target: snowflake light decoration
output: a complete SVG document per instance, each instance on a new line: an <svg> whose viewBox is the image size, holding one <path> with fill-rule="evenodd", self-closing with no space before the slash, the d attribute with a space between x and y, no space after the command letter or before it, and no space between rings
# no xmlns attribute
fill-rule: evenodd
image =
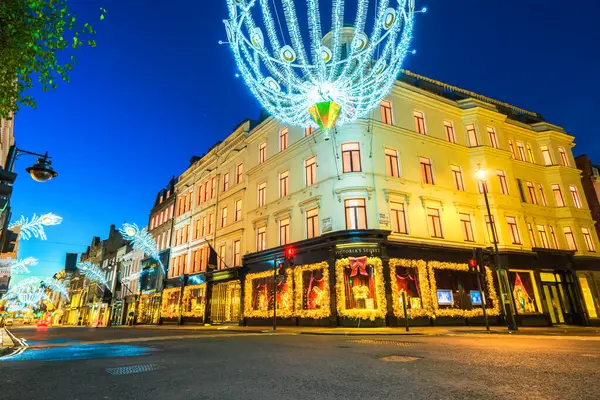
<svg viewBox="0 0 600 400"><path fill-rule="evenodd" d="M0 267L11 267L11 274L27 274L31 272L28 267L38 265L38 260L33 257L26 257L28 258L18 260L12 259L4 259L0 260Z"/></svg>
<svg viewBox="0 0 600 400"><path fill-rule="evenodd" d="M157 245L152 235L144 228L140 230L137 224L124 223L122 227L119 230L125 240L127 240L131 242L134 249L139 250L149 255L157 261L165 273L165 268L160 260L158 249Z"/></svg>
<svg viewBox="0 0 600 400"><path fill-rule="evenodd" d="M309 39L302 38L300 27L305 25L305 21L299 21L295 3L304 3L299 0L281 0L281 8L267 0L227 0L230 18L224 21L228 40L241 75L254 95L268 112L283 123L305 127L315 125L325 131L326 137L329 129L367 116L390 91L401 69L402 63L409 50L413 30L415 10L415 0L382 0L376 1L368 19L370 0L356 0L356 12L352 28L344 27L344 13L346 0L332 0L332 30L323 37L319 0L306 0L306 4L297 4L307 10ZM259 18L264 21L264 27L259 27L256 22ZM368 21L371 29L367 29Z"/></svg>
<svg viewBox="0 0 600 400"><path fill-rule="evenodd" d="M16 313L28 311L31 309L29 307L23 304L16 301L11 301L6 304L6 308L9 313Z"/></svg>
<svg viewBox="0 0 600 400"><path fill-rule="evenodd" d="M96 264L89 262L81 262L76 266L82 274L89 279L98 283L103 286L107 286L107 282L104 274L100 268Z"/></svg>
<svg viewBox="0 0 600 400"><path fill-rule="evenodd" d="M17 221L9 225L9 229L11 228L20 227L20 239L28 240L32 237L42 240L48 240L44 230L44 226L59 225L62 221L62 217L56 215L52 213L48 213L38 217L35 213L30 220L23 216Z"/></svg>

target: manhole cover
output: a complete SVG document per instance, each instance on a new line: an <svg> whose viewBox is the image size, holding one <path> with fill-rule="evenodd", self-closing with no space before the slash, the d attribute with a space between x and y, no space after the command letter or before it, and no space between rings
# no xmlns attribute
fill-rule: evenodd
<svg viewBox="0 0 600 400"><path fill-rule="evenodd" d="M138 365L134 365L112 368L107 368L106 371L108 374L114 376L141 373L163 369L165 368L161 366L156 364L142 364Z"/></svg>
<svg viewBox="0 0 600 400"><path fill-rule="evenodd" d="M387 345L403 347L413 346L419 343L417 342L413 342L394 340L372 339L356 339L347 341L351 343L362 344L368 344Z"/></svg>
<svg viewBox="0 0 600 400"><path fill-rule="evenodd" d="M379 358L383 361L390 362L410 362L415 361L420 359L422 359L418 357L404 356L397 355L393 355L391 356L387 356Z"/></svg>

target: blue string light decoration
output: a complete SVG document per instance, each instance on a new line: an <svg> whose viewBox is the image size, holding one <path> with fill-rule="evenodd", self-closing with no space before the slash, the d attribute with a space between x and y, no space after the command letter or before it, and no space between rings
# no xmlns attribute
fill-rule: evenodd
<svg viewBox="0 0 600 400"><path fill-rule="evenodd" d="M415 12L415 0L381 0L375 4L376 9L369 12L369 0L356 0L356 14L351 28L344 24L345 0L332 0L332 12L331 31L323 36L319 0L306 0L305 4L298 0L280 0L281 8L269 0L227 0L229 18L224 21L227 37L240 73L253 94L267 111L282 123L304 127L312 126L327 129L368 116L389 93L401 70L402 64L410 48L416 12L427 12L426 7ZM299 20L296 10L297 6L307 8L307 21ZM308 24L309 38L303 38L300 26ZM329 122L325 128L319 119L319 115ZM261 27L257 21L265 21ZM323 110L329 115L323 116Z"/></svg>

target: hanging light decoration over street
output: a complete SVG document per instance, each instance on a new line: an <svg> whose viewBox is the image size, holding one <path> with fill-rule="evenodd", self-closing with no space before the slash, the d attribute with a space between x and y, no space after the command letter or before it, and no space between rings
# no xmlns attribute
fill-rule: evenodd
<svg viewBox="0 0 600 400"><path fill-rule="evenodd" d="M332 0L332 14L331 31L324 35L322 22L318 0L291 0L272 1L267 0L227 0L230 18L224 21L229 43L234 55L239 71L254 95L268 112L283 123L305 127L312 125L326 131L332 128L367 116L389 93L400 71L411 42L415 10L415 0L356 0L356 14L351 28L344 25L345 0ZM303 39L300 27L307 23L298 19L296 7L306 7L309 37ZM264 20L263 27L257 24Z"/></svg>

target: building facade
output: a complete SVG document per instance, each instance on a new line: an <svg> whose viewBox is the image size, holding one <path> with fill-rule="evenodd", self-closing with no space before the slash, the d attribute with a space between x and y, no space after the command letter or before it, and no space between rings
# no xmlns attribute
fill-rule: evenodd
<svg viewBox="0 0 600 400"><path fill-rule="evenodd" d="M582 291L585 306L587 310L591 324L596 325L600 325L600 265L595 260L591 260L584 266L579 268L577 274ZM596 165L585 154L575 158L577 168L582 171L581 178L583 189L594 221L597 234L600 234L600 166Z"/></svg>
<svg viewBox="0 0 600 400"><path fill-rule="evenodd" d="M588 324L592 318L577 272L598 264L598 237L572 153L575 138L535 113L406 71L385 101L367 118L335 129L328 138L318 130L284 126L270 117L257 124L247 121L179 176L167 289L163 292L162 313L167 320L257 324L268 323L276 300L281 323L355 326L358 321L375 325L396 325L407 317L419 324L482 324L482 303L493 322L499 323L512 298L519 325ZM500 293L495 266L491 259L481 277L468 271L474 248L492 248L495 235L499 249L501 266L506 267L510 290ZM296 249L295 268L284 268L274 290L273 265L280 265L286 246ZM486 209L484 191L488 192L491 218ZM210 263L211 247L216 254L216 262Z"/></svg>

